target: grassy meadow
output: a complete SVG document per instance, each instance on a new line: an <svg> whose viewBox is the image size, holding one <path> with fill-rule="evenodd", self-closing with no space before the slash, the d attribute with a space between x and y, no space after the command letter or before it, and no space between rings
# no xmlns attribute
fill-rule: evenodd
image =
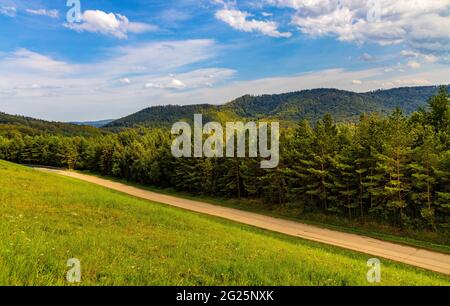
<svg viewBox="0 0 450 306"><path fill-rule="evenodd" d="M79 258L82 269L82 285L349 285L370 285L366 280L367 267L366 262L371 256L269 232L216 218L193 213L135 198L81 181L46 173L0 161L0 285L70 285L65 278L67 270L66 263L69 258ZM450 277L382 259L382 285L450 285Z"/></svg>
<svg viewBox="0 0 450 306"><path fill-rule="evenodd" d="M316 213L307 213L300 209L293 209L287 206L270 205L259 200L251 199L222 198L205 195L192 195L187 192L177 191L172 188L163 188L135 183L123 179L119 179L112 176L105 176L89 171L74 171L79 173L93 176L150 191L196 201L200 201L215 205L227 207L252 212L277 218L285 219L337 231L351 233L374 238L394 243L433 251L443 253L450 254L450 233L426 231L426 230L421 231L408 229L398 229L388 224L373 220L350 220L334 215L328 215Z"/></svg>

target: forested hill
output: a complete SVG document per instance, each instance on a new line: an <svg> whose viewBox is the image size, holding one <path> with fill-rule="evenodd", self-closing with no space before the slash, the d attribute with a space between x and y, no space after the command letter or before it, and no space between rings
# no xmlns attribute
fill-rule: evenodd
<svg viewBox="0 0 450 306"><path fill-rule="evenodd" d="M11 115L0 112L0 135L10 134L16 131L26 135L35 135L48 134L68 136L95 136L104 134L107 132L90 126L80 126L72 124L57 122L52 122L21 116Z"/></svg>
<svg viewBox="0 0 450 306"><path fill-rule="evenodd" d="M436 86L422 87L399 88L388 90L381 90L365 93L357 93L333 89L314 89L282 94L254 96L247 95L223 105L210 105L206 104L179 106L173 105L151 107L128 116L104 125L102 129L92 126L58 122L52 122L20 116L10 115L0 112L0 136L17 131L29 135L52 134L70 136L94 136L106 133L110 130L118 130L122 128L138 126L157 127L170 127L174 122L182 120L191 121L195 113L202 113L205 122L216 121L220 122L242 120L279 120L287 124L294 124L303 119L318 120L328 113L332 114L336 121L357 121L361 114L376 112L382 114L390 114L396 107L400 107L406 114L410 114L422 106L426 105L429 98L437 93L438 89Z"/></svg>
<svg viewBox="0 0 450 306"><path fill-rule="evenodd" d="M330 113L338 121L356 121L361 114L377 112L381 114L389 114L398 106L407 114L411 114L421 106L425 106L429 98L437 93L439 87L433 86L427 87L408 87L362 93L357 93L334 89L314 89L282 94L255 96L246 95L224 105L216 106L204 104L200 105L174 106L159 106L148 108L108 124L104 127L111 128L120 128L141 125L153 127L167 126L181 120L192 120L194 113L202 113L207 121L215 120L220 121L239 119L253 120L266 119L274 119L289 123L297 122L303 119L308 119L315 121L323 117L326 113Z"/></svg>

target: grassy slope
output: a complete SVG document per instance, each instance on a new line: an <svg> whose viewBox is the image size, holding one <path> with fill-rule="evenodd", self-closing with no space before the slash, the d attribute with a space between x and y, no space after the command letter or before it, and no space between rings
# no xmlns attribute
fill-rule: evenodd
<svg viewBox="0 0 450 306"><path fill-rule="evenodd" d="M122 179L118 179L114 177L104 176L88 171L78 171L78 172L118 182L139 188L164 194L175 196L182 198L206 202L210 204L234 208L257 213L269 216L291 220L334 230L362 235L395 243L426 249L443 253L450 254L449 236L444 233L411 231L402 231L385 224L373 221L367 221L363 224L358 220L350 220L332 215L324 215L320 213L314 214L301 213L298 209L276 209L276 207L263 204L259 201L255 201L244 199L226 199L202 195L195 195L166 188L161 188L133 183Z"/></svg>
<svg viewBox="0 0 450 306"><path fill-rule="evenodd" d="M66 260L74 257L82 260L83 284L108 285L286 285L367 285L365 278L367 270L366 263L368 256L332 247L288 237L211 217L200 215L134 198L87 183L40 172L0 161L0 285L65 285ZM450 285L450 277L383 260L382 285Z"/></svg>

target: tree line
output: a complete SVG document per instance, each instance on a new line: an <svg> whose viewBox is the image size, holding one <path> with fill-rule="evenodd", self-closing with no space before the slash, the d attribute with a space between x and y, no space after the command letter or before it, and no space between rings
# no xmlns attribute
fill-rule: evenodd
<svg viewBox="0 0 450 306"><path fill-rule="evenodd" d="M192 193L234 198L252 198L271 204L337 215L352 219L366 219L386 221L400 228L427 229L448 231L450 224L450 102L447 89L442 87L437 95L429 99L429 107L420 109L408 118L398 109L388 117L382 117L376 114L363 115L358 123L335 123L329 114L312 124L308 121L301 121L297 127L283 130L280 136L280 166L275 169L260 169L260 160L253 158L173 158L170 149L173 137L167 129L130 129L117 133L91 137L50 135L28 136L16 131L0 137L0 158L14 162L26 164L35 164L91 171L143 184L172 188Z"/></svg>

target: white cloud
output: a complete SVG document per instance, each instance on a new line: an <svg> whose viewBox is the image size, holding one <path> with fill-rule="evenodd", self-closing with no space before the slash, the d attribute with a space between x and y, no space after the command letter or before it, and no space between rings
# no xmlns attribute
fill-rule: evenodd
<svg viewBox="0 0 450 306"><path fill-rule="evenodd" d="M439 57L432 54L422 54L422 53L410 50L402 50L400 53L401 56L407 58L414 58L414 60L410 60L407 65L411 68L419 68L421 65L421 63L429 64L433 64L439 61L440 59ZM445 61L445 57L441 59Z"/></svg>
<svg viewBox="0 0 450 306"><path fill-rule="evenodd" d="M55 19L59 17L59 11L55 9L51 10L41 9L33 10L35 9L26 9L26 12L30 14L35 15L47 16L51 18L55 18Z"/></svg>
<svg viewBox="0 0 450 306"><path fill-rule="evenodd" d="M18 49L18 50L6 55L4 58L0 58L1 71L8 71L12 73L19 71L25 72L31 74L36 73L48 75L61 75L67 73L73 72L73 67L65 62L55 60L47 56L36 53L26 49Z"/></svg>
<svg viewBox="0 0 450 306"><path fill-rule="evenodd" d="M354 80L353 79L352 84L357 85L363 84L362 83L362 81L360 80Z"/></svg>
<svg viewBox="0 0 450 306"><path fill-rule="evenodd" d="M428 63L436 63L439 59L438 57L430 54L431 55L423 55L424 59L425 62Z"/></svg>
<svg viewBox="0 0 450 306"><path fill-rule="evenodd" d="M0 6L0 15L2 15L10 17L15 17L16 15L17 10L16 7L10 6Z"/></svg>
<svg viewBox="0 0 450 306"><path fill-rule="evenodd" d="M420 53L410 50L402 50L400 53L401 56L406 57L416 57L420 56Z"/></svg>
<svg viewBox="0 0 450 306"><path fill-rule="evenodd" d="M321 0L265 0L267 4L285 8L292 8L295 12L292 22L303 33L312 37L333 36L342 41L362 43L377 43L381 45L386 45L403 43L408 45L412 48L426 53L433 52L448 52L450 48L450 0L380 0L376 1L356 0L343 0L339 1Z"/></svg>
<svg viewBox="0 0 450 306"><path fill-rule="evenodd" d="M382 83L382 87L387 88L397 87L402 86L429 86L433 84L433 83L428 80L424 79L399 79L388 82L386 82Z"/></svg>
<svg viewBox="0 0 450 306"><path fill-rule="evenodd" d="M166 88L180 89L184 89L186 86L187 85L180 80L176 79L172 79L167 85L166 83Z"/></svg>
<svg viewBox="0 0 450 306"><path fill-rule="evenodd" d="M271 37L282 37L287 38L293 35L289 32L280 32L278 29L278 24L273 21L261 21L253 19L249 19L251 16L251 14L235 9L229 9L225 8L216 12L215 17L220 20L226 23L233 28L240 31L247 32L258 32Z"/></svg>
<svg viewBox="0 0 450 306"><path fill-rule="evenodd" d="M235 74L235 71L230 69L216 68L211 68L207 69L202 69L196 70L189 72L176 75L171 74L166 77L158 77L149 79L148 78L144 88L151 89L162 89L177 90L192 89L210 87L227 79L231 77Z"/></svg>
<svg viewBox="0 0 450 306"><path fill-rule="evenodd" d="M165 41L114 48L107 50L108 57L94 63L71 63L25 49L20 49L13 52L0 53L0 109L5 112L22 114L50 119L70 120L87 116L103 117L100 108L107 112L130 113L154 101L152 97L157 92L161 93L203 88L219 84L235 73L231 70L222 68L212 68L189 71L189 65L209 59L215 55L217 47L213 40L187 40L185 41ZM144 85L151 82L165 85L159 90L144 89ZM179 73L180 70L189 72ZM86 109L93 110L86 113Z"/></svg>
<svg viewBox="0 0 450 306"><path fill-rule="evenodd" d="M120 83L125 85L127 84L131 84L131 80L128 78L123 78L119 80Z"/></svg>
<svg viewBox="0 0 450 306"><path fill-rule="evenodd" d="M157 74L162 72L173 71L180 67L209 59L214 56L217 48L214 40L200 39L198 40L170 41L166 41L150 43L121 47L110 50L113 55L113 59L98 63L94 68L101 71L106 74L114 74L112 75L133 73L144 74L153 73Z"/></svg>
<svg viewBox="0 0 450 306"><path fill-rule="evenodd" d="M105 82L109 80L117 80L128 78L130 74L136 75L155 74L164 74L175 71L181 67L209 59L215 55L217 47L214 40L200 39L200 40L166 41L118 47L107 50L108 57L93 64L70 63L22 48L8 53L0 53L0 80L2 76L19 74L24 76L56 76L58 80L79 75L88 78L103 78Z"/></svg>
<svg viewBox="0 0 450 306"><path fill-rule="evenodd" d="M81 17L81 23L67 23L65 26L76 31L81 32L85 31L89 32L100 33L106 35L111 35L121 39L125 39L128 37L128 33L141 33L158 30L156 26L150 24L138 22L130 22L127 17L119 14L109 13L109 14L99 10L86 10Z"/></svg>
<svg viewBox="0 0 450 306"><path fill-rule="evenodd" d="M165 88L164 84L159 83L155 83L149 82L145 84L145 88L158 89L163 89Z"/></svg>
<svg viewBox="0 0 450 306"><path fill-rule="evenodd" d="M173 78L169 81L164 83L156 83L150 82L145 84L145 88L162 89L179 89L177 90L185 89L187 85L180 80Z"/></svg>
<svg viewBox="0 0 450 306"><path fill-rule="evenodd" d="M372 62L376 60L375 57L367 53L362 54L359 58L360 60L368 62Z"/></svg>
<svg viewBox="0 0 450 306"><path fill-rule="evenodd" d="M415 61L409 61L407 65L408 65L408 67L413 69L417 69L421 67L421 64L419 62Z"/></svg>

